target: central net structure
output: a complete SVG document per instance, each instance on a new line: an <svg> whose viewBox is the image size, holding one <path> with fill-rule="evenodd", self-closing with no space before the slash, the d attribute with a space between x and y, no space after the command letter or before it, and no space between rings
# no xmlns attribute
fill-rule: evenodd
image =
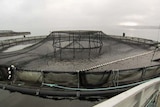
<svg viewBox="0 0 160 107"><path fill-rule="evenodd" d="M80 59L87 58L89 59L99 55L101 53L102 45L103 47L102 37L103 33L100 31L55 31L50 34L51 39L52 37L53 39L54 57L60 59L60 60L67 59ZM84 55L82 57L82 54L86 54Z"/></svg>

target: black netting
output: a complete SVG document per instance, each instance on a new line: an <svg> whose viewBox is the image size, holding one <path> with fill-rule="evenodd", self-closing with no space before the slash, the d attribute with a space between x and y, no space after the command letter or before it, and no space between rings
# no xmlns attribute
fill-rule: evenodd
<svg viewBox="0 0 160 107"><path fill-rule="evenodd" d="M41 70L62 71L73 71L80 70L92 67L101 64L115 60L121 59L135 55L150 51L151 50L147 47L140 46L131 42L127 41L128 42L121 41L118 39L113 38L99 31L71 31L65 32L54 32L52 33L44 39L37 43L24 49L12 52L5 52L1 51L0 54L0 64L3 65L10 65L12 64L20 68L31 70ZM128 61L131 62L132 64L122 61L122 64L114 64L109 66L105 66L97 69L95 69L95 71L99 71L115 69L123 69L134 68L136 67L135 63L140 62L133 60ZM151 59L148 59L144 65L156 64L154 63L150 63ZM141 65L138 67L143 66L143 62L141 63ZM133 64L132 61L134 61L134 63Z"/></svg>
<svg viewBox="0 0 160 107"><path fill-rule="evenodd" d="M130 40L123 40L116 38L111 37L107 35L100 31L56 31L58 32L53 32L48 36L39 42L34 44L33 45L21 50L10 52L0 51L0 80L6 81L18 82L22 82L26 85L31 84L40 84L43 88L43 83L51 84L55 86L71 87L78 88L93 88L115 87L121 85L125 85L150 79L159 76L160 71L159 62L154 62L152 61L154 53L150 45L144 46L134 42ZM14 67L13 74L10 74L10 68L7 67ZM143 53L148 53L146 54L140 55ZM149 67L143 67L147 65ZM7 79L12 78L14 79ZM8 76L11 75L11 77Z"/></svg>

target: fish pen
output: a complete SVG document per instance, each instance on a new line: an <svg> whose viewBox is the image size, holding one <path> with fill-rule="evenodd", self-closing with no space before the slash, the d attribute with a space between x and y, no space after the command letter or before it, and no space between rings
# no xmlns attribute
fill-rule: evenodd
<svg viewBox="0 0 160 107"><path fill-rule="evenodd" d="M63 31L54 31L56 32L52 32L50 35L53 39L54 57L60 59L60 60L69 59L73 59L78 58L82 59L82 55L81 57L82 52L89 55L87 55L85 57L90 59L93 54L97 55L100 54L102 46L103 46L102 39L102 32L100 31L68 31L67 32ZM95 51L96 50L98 51ZM95 52L92 52L93 51ZM71 53L68 53L69 52Z"/></svg>
<svg viewBox="0 0 160 107"><path fill-rule="evenodd" d="M78 98L85 97L111 97L120 93L135 86L150 80L160 75L160 64L159 59L160 55L159 48L159 43L155 41L140 38L123 36L118 36L108 35L100 31L73 30L71 31L55 31L51 32L48 36L42 39L30 46L20 50L9 52L5 52L6 48L1 47L0 56L0 88L23 93L28 94L46 97L48 96L55 97L74 97Z"/></svg>

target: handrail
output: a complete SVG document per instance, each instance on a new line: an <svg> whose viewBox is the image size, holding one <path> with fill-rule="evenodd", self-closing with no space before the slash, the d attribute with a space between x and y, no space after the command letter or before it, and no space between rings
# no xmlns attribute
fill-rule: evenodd
<svg viewBox="0 0 160 107"><path fill-rule="evenodd" d="M132 41L133 42L140 43L151 44L149 45L153 44L151 45L155 44L158 44L157 41L155 41L147 39L135 37L124 36L126 37L114 35L106 35L112 37L113 38L123 40L123 41L128 40L131 42ZM38 39L43 38L47 37L45 36L34 36L32 37L20 38L12 39L1 41L0 42L0 47L3 43L4 44L10 43L16 41L14 42L20 41L29 40L36 39L40 38Z"/></svg>
<svg viewBox="0 0 160 107"><path fill-rule="evenodd" d="M137 86L116 96L99 104L98 104L93 107L143 107L150 104L148 103L151 103L151 100L156 100L156 98L157 98L160 91L160 77L153 79L147 82Z"/></svg>
<svg viewBox="0 0 160 107"><path fill-rule="evenodd" d="M7 45L11 46L13 44L21 42L33 40L42 39L46 37L47 36L35 36L31 37L19 38L13 39L9 39L1 41L0 42L0 47L4 47L5 45L9 46Z"/></svg>
<svg viewBox="0 0 160 107"><path fill-rule="evenodd" d="M109 35L110 37L122 40L130 40L137 43L141 43L152 44L156 44L160 42L158 42L153 40L141 38L135 37L124 36L126 37L114 35Z"/></svg>

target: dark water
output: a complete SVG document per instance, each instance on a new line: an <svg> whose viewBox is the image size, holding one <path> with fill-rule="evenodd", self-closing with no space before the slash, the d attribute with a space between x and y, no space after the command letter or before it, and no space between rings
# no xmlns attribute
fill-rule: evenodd
<svg viewBox="0 0 160 107"><path fill-rule="evenodd" d="M67 99L59 100L44 98L36 96L26 95L20 93L14 92L12 92L12 93L6 90L4 90L0 89L0 107L91 107L105 100L95 101L80 100L76 99Z"/></svg>

